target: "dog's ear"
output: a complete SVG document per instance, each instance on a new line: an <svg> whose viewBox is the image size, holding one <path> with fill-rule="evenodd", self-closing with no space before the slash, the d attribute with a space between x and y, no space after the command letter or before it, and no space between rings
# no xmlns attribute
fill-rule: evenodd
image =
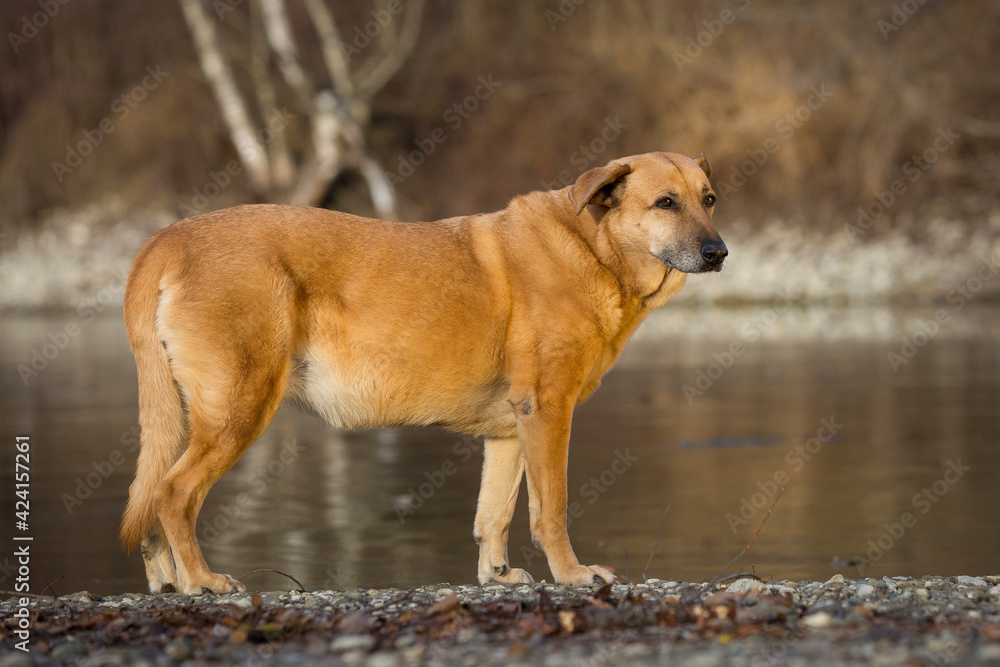
<svg viewBox="0 0 1000 667"><path fill-rule="evenodd" d="M711 177L712 173L712 169L704 153L702 151L695 160L699 167L703 170L707 177Z"/></svg>
<svg viewBox="0 0 1000 667"><path fill-rule="evenodd" d="M576 208L576 214L579 215L588 204L610 206L614 203L611 190L626 175L631 172L631 166L627 164L611 164L589 170L580 175L571 188L569 194L570 199Z"/></svg>

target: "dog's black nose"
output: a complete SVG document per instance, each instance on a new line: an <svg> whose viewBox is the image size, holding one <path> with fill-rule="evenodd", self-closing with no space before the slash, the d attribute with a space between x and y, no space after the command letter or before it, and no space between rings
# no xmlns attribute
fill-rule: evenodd
<svg viewBox="0 0 1000 667"><path fill-rule="evenodd" d="M728 254L728 250L724 243L720 242L707 242L702 245L701 249L701 253L704 259L709 265L714 266L721 264Z"/></svg>

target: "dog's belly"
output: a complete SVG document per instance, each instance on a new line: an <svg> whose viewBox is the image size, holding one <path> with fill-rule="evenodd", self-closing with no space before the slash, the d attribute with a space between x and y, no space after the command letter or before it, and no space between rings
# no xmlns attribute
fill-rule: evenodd
<svg viewBox="0 0 1000 667"><path fill-rule="evenodd" d="M309 348L295 356L286 396L295 403L315 413L337 429L363 429L410 425L418 426L433 425L468 434L507 437L516 434L516 417L507 397L509 384L491 379L470 377L465 382L441 381L425 371L414 373L387 353L350 357L329 354L319 348Z"/></svg>

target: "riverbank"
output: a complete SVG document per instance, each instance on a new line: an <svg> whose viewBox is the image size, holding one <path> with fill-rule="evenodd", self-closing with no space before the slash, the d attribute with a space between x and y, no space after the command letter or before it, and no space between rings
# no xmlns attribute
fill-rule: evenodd
<svg viewBox="0 0 1000 667"><path fill-rule="evenodd" d="M836 230L811 228L809 222L776 221L761 225L742 220L719 220L719 229L731 252L722 273L691 276L683 290L671 301L675 304L704 305L749 305L788 301L800 304L850 305L954 303L975 299L980 302L1000 300L1000 210L982 224L942 219L915 227L860 230L848 223ZM125 278L134 255L153 232L175 221L176 214L158 209L128 210L113 202L73 212L58 210L31 230L6 235L0 242L0 310L79 309L111 292L109 306L120 306Z"/></svg>
<svg viewBox="0 0 1000 667"><path fill-rule="evenodd" d="M573 589L544 583L515 586L433 585L410 590L380 589L349 591L274 592L200 596L128 594L103 598L83 592L59 598L31 597L28 653L14 649L17 599L0 602L4 640L0 667L16 667L39 664L304 664L568 665L675 664L826 665L883 664L934 665L1000 665L1000 575L848 580L837 574L827 582L766 582L747 576L712 585L651 580L643 584L618 584L597 589Z"/></svg>

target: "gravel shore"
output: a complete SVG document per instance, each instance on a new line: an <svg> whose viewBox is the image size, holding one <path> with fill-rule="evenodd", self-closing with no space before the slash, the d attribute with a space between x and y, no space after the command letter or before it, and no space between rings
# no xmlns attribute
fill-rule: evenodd
<svg viewBox="0 0 1000 667"><path fill-rule="evenodd" d="M327 664L552 665L718 665L1000 665L1000 575L846 580L838 574L826 582L761 581L748 575L711 585L651 580L643 584L617 584L598 589L570 588L545 583L514 586L433 585L410 590L382 589L347 591L275 592L196 596L131 594L102 597L83 592L57 598L32 596L30 603L29 653L15 649L18 599L0 602L4 641L0 651L0 667L52 664L94 665Z"/></svg>

